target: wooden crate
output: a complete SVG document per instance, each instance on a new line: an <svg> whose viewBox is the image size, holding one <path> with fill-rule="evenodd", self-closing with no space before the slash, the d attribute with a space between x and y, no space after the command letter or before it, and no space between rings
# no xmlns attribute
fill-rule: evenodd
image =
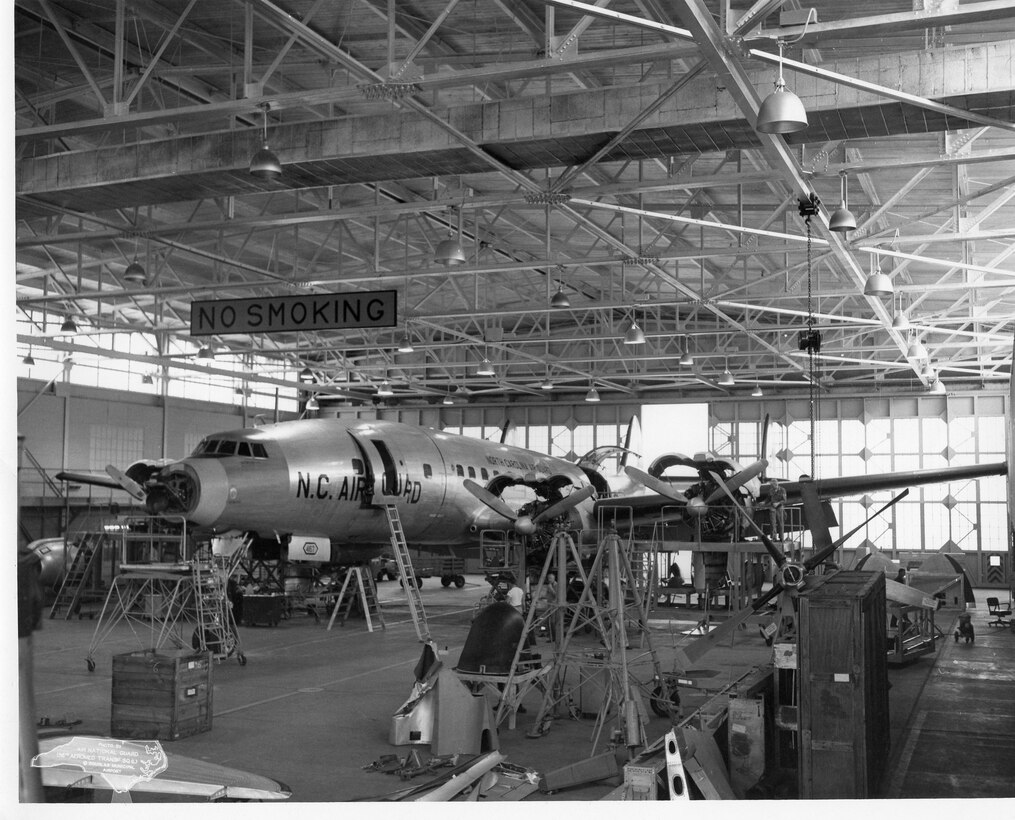
<svg viewBox="0 0 1015 820"><path fill-rule="evenodd" d="M162 649L157 652L139 651L113 656L111 734L118 738L172 740L210 730L212 723L212 661L210 652L196 653L191 650Z"/></svg>
<svg viewBox="0 0 1015 820"><path fill-rule="evenodd" d="M887 662L885 578L882 572L842 571L829 576L820 586L799 597L800 754L800 797L804 799L831 798L853 799L874 797L888 757L890 743Z"/></svg>

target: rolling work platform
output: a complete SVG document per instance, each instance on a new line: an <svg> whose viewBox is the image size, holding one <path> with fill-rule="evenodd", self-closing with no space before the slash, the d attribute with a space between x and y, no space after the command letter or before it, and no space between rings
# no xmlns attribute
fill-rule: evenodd
<svg viewBox="0 0 1015 820"><path fill-rule="evenodd" d="M161 555L178 555L189 560L130 563L121 561L119 574L113 578L96 626L86 659L89 671L95 671L95 652L121 623L126 623L137 641L139 650L158 650L166 646L212 652L216 660L235 655L242 666L246 663L227 593L228 579L235 569L243 550L227 558L213 555L209 547L196 552L191 547L185 522L180 522L176 532L167 532L164 517L154 521L137 520L123 532L121 557L138 554L136 544L170 546L169 552L157 551ZM139 554L155 555L149 548Z"/></svg>

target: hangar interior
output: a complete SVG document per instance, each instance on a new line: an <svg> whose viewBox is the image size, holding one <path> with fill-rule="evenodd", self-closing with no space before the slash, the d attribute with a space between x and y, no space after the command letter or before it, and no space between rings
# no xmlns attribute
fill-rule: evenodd
<svg viewBox="0 0 1015 820"><path fill-rule="evenodd" d="M55 475L187 456L210 433L292 420L391 421L495 441L507 422L524 448L573 461L593 449L621 444L629 423L647 405L708 405L708 449L745 465L766 457L768 475L788 482L1002 462L1012 446L1010 389L1015 285L1009 265L1015 193L1015 4L1007 2L801 2L417 0L161 2L18 0L13 7L17 424L19 440L19 544L62 535L79 512L132 505L128 492L55 480ZM1012 551L1005 478L990 476L918 487L839 551L844 567L873 549L911 571L934 553L958 554L970 584L1011 603ZM215 674L234 682L216 719L252 714L254 661L284 666L275 635L241 628L250 666L216 665ZM893 672L893 691L915 698L892 713L892 755L917 742L921 660ZM861 523L893 494L879 489L831 501L840 534ZM295 799L340 800L363 796L351 775L338 791L321 790L319 764L300 761ZM234 740L212 732L177 741L185 754L227 760ZM413 607L382 586L380 604L404 610L399 660L416 654ZM383 297L383 316L327 317L334 293L356 306ZM327 684L328 709L389 713ZM53 641L61 628L87 643L91 624L47 620L35 643ZM879 796L917 796L924 785L893 770ZM86 728L102 731L109 692L94 684ZM761 116L793 94L807 123ZM47 668L45 706L76 677ZM976 613L980 652L1011 631L987 629L982 605ZM355 725L379 755L386 728ZM469 570L485 593L478 547L469 547ZM448 615L450 640L464 641L469 624ZM1008 797L1013 777L982 780ZM989 743L1003 742L1015 716L1008 715ZM540 768L567 763L559 747Z"/></svg>

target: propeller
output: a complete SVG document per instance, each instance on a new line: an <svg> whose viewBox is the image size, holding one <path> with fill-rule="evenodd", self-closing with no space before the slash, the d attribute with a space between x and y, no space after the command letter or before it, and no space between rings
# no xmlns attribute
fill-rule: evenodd
<svg viewBox="0 0 1015 820"><path fill-rule="evenodd" d="M547 507L534 516L520 515L509 507L502 499L470 479L465 479L463 483L467 491L492 510L514 523L516 531L523 535L531 535L541 522L560 516L592 496L595 492L594 486L588 485L568 495Z"/></svg>
<svg viewBox="0 0 1015 820"><path fill-rule="evenodd" d="M146 497L146 493L143 487L124 472L112 465L106 465L105 472L112 478L129 494L136 500L140 501L144 501Z"/></svg>
<svg viewBox="0 0 1015 820"><path fill-rule="evenodd" d="M760 459L731 476L727 481L723 480L719 474L708 469L720 486L704 500L706 504L712 504L719 500L725 492L727 494L740 488L746 484L752 479L764 473L768 465L767 459Z"/></svg>
<svg viewBox="0 0 1015 820"><path fill-rule="evenodd" d="M751 605L685 647L677 647L676 662L686 668L690 668L715 645L726 637L732 635L739 626L751 616L760 610L788 587L798 587L802 585L805 575L827 559L838 548L873 520L907 496L909 492L908 488L873 513L865 520L801 564L791 563L760 530L752 519L750 522L758 532L766 548L780 568L781 581L774 583L771 589L753 601ZM799 584L793 580L799 572Z"/></svg>

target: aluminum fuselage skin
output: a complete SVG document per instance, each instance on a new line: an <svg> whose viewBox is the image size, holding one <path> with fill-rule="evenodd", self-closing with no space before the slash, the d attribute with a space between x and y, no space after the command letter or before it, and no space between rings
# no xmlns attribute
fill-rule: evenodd
<svg viewBox="0 0 1015 820"><path fill-rule="evenodd" d="M479 529L511 530L513 523L490 510L464 489L463 480L469 477L483 485L497 476L549 478L564 475L577 490L590 483L582 470L569 462L516 447L394 422L328 418L281 423L211 435L207 438L261 443L268 457L194 455L168 466L160 475L163 479L182 472L197 480L197 494L185 514L191 523L216 531L255 531L262 537L292 533L327 537L334 547L378 549L388 546L390 534L383 505L396 505L407 540L413 546L450 547L477 543ZM574 510L576 528L589 528L594 500L588 499ZM505 500L518 488L507 488Z"/></svg>

